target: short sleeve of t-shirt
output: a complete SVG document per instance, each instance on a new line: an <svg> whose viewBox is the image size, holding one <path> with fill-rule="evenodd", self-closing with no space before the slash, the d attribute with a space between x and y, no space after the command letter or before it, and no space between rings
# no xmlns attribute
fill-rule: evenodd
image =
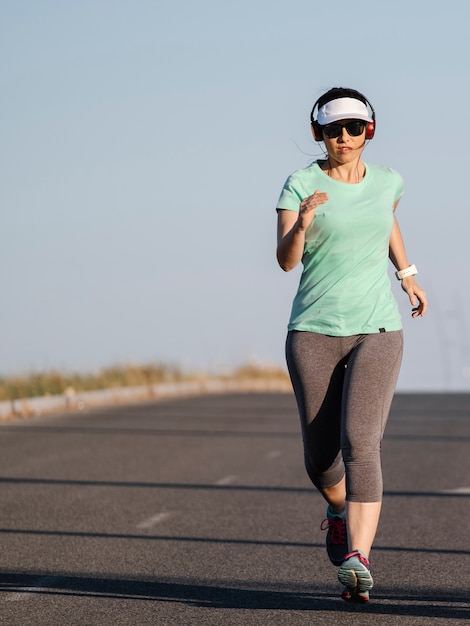
<svg viewBox="0 0 470 626"><path fill-rule="evenodd" d="M276 209L284 209L288 210L299 211L299 205L304 198L312 194L303 195L302 192L304 190L300 180L296 181L299 177L294 174L289 176L281 192Z"/></svg>

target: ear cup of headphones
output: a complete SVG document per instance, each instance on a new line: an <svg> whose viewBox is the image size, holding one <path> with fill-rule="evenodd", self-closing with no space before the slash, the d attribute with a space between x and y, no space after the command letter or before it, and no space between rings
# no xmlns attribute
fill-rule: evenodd
<svg viewBox="0 0 470 626"><path fill-rule="evenodd" d="M366 127L366 137L365 135L366 140L369 140L373 138L375 133L375 122L373 121L374 122L369 122Z"/></svg>
<svg viewBox="0 0 470 626"><path fill-rule="evenodd" d="M323 133L320 125L315 119L312 123L313 132L315 141L319 142L323 140Z"/></svg>

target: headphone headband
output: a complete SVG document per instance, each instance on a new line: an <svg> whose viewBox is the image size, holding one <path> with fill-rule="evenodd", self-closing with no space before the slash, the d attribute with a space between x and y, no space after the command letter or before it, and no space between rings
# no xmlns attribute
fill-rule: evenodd
<svg viewBox="0 0 470 626"><path fill-rule="evenodd" d="M315 109L325 105L333 100L344 98L351 98L359 100L365 105L369 107L371 112L372 122L368 122L366 128L366 139L368 140L372 139L375 133L376 125L375 111L372 105L364 95L354 89L342 88L333 88L318 98L312 108L310 116L311 123L314 133L314 137L316 141L323 141L323 136L322 127L314 117Z"/></svg>

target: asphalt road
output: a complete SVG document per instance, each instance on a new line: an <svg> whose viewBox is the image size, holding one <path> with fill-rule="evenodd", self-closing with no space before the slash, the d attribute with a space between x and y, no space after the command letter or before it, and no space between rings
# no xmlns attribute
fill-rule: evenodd
<svg viewBox="0 0 470 626"><path fill-rule="evenodd" d="M385 496L382 518L371 559L375 582L370 605L356 606L342 602L335 569L326 557L320 524L325 515L325 503L310 487L303 468L299 429L294 400L288 393L196 397L78 414L11 421L0 425L0 624L9 626L232 625L446 625L470 623L469 501L470 497L470 395L399 396L395 398L383 448Z"/></svg>

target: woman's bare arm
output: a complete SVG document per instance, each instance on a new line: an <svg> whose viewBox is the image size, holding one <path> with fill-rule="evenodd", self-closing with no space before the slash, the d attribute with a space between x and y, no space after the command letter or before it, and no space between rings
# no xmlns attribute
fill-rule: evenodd
<svg viewBox="0 0 470 626"><path fill-rule="evenodd" d="M405 278L401 280L402 289L408 294L412 307L412 317L424 316L428 306L426 295L424 291L416 282L413 276ZM397 270L401 270L410 266L407 256L403 239L396 216L395 218L389 245L389 255L390 259ZM395 209L399 203L396 202Z"/></svg>

